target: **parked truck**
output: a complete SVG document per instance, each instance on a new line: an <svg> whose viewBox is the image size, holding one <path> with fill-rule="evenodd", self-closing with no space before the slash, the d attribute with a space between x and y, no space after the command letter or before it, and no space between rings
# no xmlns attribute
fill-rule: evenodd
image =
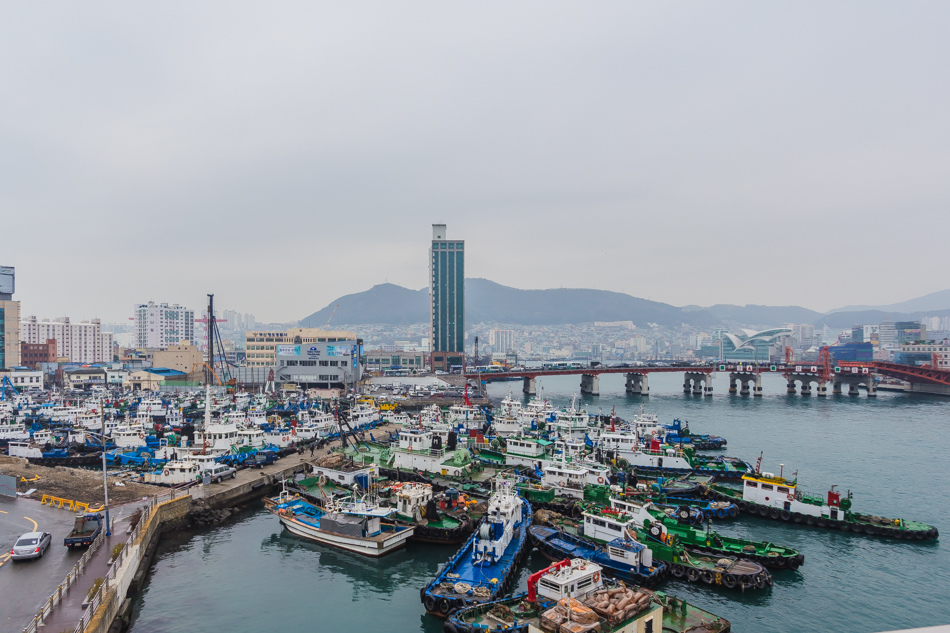
<svg viewBox="0 0 950 633"><path fill-rule="evenodd" d="M89 546L93 542L102 530L104 518L101 513L88 513L77 515L75 521L73 529L64 539L64 545L71 548L74 547Z"/></svg>

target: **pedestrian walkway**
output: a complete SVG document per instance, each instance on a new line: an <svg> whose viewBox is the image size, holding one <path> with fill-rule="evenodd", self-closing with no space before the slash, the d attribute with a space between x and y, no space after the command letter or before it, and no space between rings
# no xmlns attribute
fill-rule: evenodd
<svg viewBox="0 0 950 633"><path fill-rule="evenodd" d="M102 544L86 563L85 571L63 596L62 600L52 611L43 623L46 630L57 632L75 630L85 610L83 604L90 589L98 578L105 578L109 568L108 562L111 557L112 550L116 545L127 541L131 514L140 504L128 504L122 507L109 510L113 514L120 512L122 516L114 522L111 536L106 536Z"/></svg>

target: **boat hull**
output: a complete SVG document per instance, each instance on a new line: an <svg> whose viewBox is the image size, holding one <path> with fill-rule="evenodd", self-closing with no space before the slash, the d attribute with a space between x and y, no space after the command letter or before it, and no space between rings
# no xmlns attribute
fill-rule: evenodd
<svg viewBox="0 0 950 633"><path fill-rule="evenodd" d="M414 528L410 527L398 530L387 536L381 536L369 538L354 537L321 530L296 520L291 517L278 515L281 523L288 531L297 536L310 540L367 556L377 558L393 552L405 546L406 542L414 534Z"/></svg>

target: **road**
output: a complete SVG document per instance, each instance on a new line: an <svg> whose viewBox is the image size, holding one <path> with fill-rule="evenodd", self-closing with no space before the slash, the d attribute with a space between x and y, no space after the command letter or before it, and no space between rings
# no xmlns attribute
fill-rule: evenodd
<svg viewBox="0 0 950 633"><path fill-rule="evenodd" d="M71 550L63 545L63 540L72 528L75 515L70 511L42 506L36 500L0 498L0 553L0 596L3 596L0 611L0 633L21 633L25 626L62 581L83 554L84 549ZM35 530L49 532L52 536L52 543L42 558L28 561L9 561L9 551L19 534ZM117 508L112 512L118 518L129 513L123 508Z"/></svg>

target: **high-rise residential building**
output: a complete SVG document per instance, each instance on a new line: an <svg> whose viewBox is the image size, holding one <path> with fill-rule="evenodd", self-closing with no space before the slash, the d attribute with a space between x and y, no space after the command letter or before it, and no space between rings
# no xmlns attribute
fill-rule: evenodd
<svg viewBox="0 0 950 633"><path fill-rule="evenodd" d="M20 303L12 299L15 288L15 267L0 266L0 369L15 367L20 365Z"/></svg>
<svg viewBox="0 0 950 633"><path fill-rule="evenodd" d="M20 323L20 341L32 344L46 343L49 339L55 339L57 358L67 358L69 362L88 363L110 362L113 358L113 333L103 332L99 318L82 322L73 322L67 317L62 317L51 320L40 320L35 316L29 316Z"/></svg>
<svg viewBox="0 0 950 633"><path fill-rule="evenodd" d="M431 366L433 370L439 369L446 371L464 366L464 241L446 239L446 224L432 224L433 233L429 257L429 280L431 316Z"/></svg>
<svg viewBox="0 0 950 633"><path fill-rule="evenodd" d="M489 334L489 342L493 352L503 354L514 349L514 334L513 330L490 329Z"/></svg>
<svg viewBox="0 0 950 633"><path fill-rule="evenodd" d="M880 349L890 349L896 347L896 332L895 323L892 321L882 321L879 326L878 337Z"/></svg>
<svg viewBox="0 0 950 633"><path fill-rule="evenodd" d="M194 311L177 304L155 303L150 301L146 304L139 304L135 306L133 321L134 327L133 346L136 348L165 349L171 345L177 345L184 341L195 341Z"/></svg>

